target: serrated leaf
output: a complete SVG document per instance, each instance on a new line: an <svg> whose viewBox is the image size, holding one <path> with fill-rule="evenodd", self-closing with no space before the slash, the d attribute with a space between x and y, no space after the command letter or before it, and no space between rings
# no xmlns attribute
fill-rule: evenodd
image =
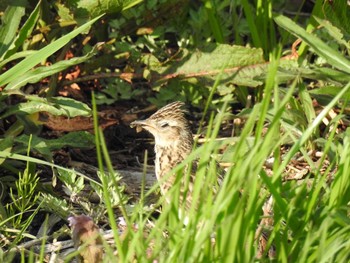
<svg viewBox="0 0 350 263"><path fill-rule="evenodd" d="M330 36L334 38L340 45L344 45L346 48L350 49L350 46L348 42L344 39L344 35L340 29L336 27L329 21L314 17L317 22L326 29Z"/></svg>
<svg viewBox="0 0 350 263"><path fill-rule="evenodd" d="M84 183L84 178L79 176L79 178L77 175L75 171L73 170L70 171L59 169L58 168L59 178L65 185L65 186L69 192L69 195L75 194L74 195L78 194L81 190L83 190L85 184ZM65 191L66 193L68 192L66 191Z"/></svg>
<svg viewBox="0 0 350 263"><path fill-rule="evenodd" d="M332 22L333 25L340 28L349 35L350 35L350 9L348 1L342 0L344 1L324 1L323 10L323 12L325 16L325 18Z"/></svg>
<svg viewBox="0 0 350 263"><path fill-rule="evenodd" d="M74 18L69 9L68 9L66 5L65 5L61 3L57 2L54 4L57 10L57 12L59 16L60 21L70 21L74 20Z"/></svg>
<svg viewBox="0 0 350 263"><path fill-rule="evenodd" d="M51 212L60 216L61 218L66 219L71 212L71 208L68 205L66 200L61 198L57 198L49 194L44 193L43 192L39 198L39 200L42 204L41 208L45 210Z"/></svg>
<svg viewBox="0 0 350 263"><path fill-rule="evenodd" d="M244 47L242 46L233 46L225 44L220 44L216 45L209 45L204 48L199 50L191 51L187 50L179 63L176 63L166 70L165 73L178 73L182 74L208 72L217 70L228 69L233 69L237 67L242 67L250 65L257 64L265 62L263 58L263 53L262 49Z"/></svg>
<svg viewBox="0 0 350 263"><path fill-rule="evenodd" d="M210 45L200 50L191 51L189 50L183 50L183 55L179 58L175 58L170 66L165 66L159 62L153 57L144 57L143 62L148 65L150 71L159 73L157 82L160 83L172 78L205 78L214 82L218 74L222 74L221 81L222 83L227 82L233 83L238 85L242 85L255 87L262 84L267 71L267 65L263 58L263 53L261 49L251 48L240 46L233 46L225 44L217 44L215 45Z"/></svg>

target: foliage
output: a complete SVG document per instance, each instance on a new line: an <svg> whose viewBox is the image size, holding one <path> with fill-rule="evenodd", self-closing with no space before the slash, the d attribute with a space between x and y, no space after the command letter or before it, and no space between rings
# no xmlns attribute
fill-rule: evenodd
<svg viewBox="0 0 350 263"><path fill-rule="evenodd" d="M9 196L3 193L1 198L9 198L13 201L5 207L1 206L2 227L11 220L13 230L8 229L3 233L9 233L18 229L19 234L12 244L14 246L24 237L31 236L25 233L42 204L42 209L58 214L64 218L68 216L67 205L49 192L40 194L39 179L38 174L34 172L36 165L45 162L33 161L35 158L17 155L16 153L23 153L26 148L38 153L51 162L53 161L53 151L67 146L81 148L92 147L92 135L82 132L74 132L55 139L44 139L39 136L43 122L37 116L42 112L54 115L63 115L71 118L77 116L91 116L91 110L87 104L73 99L60 96L56 96L56 80L59 73L73 66L87 61L96 54L101 42L84 51L81 57L77 56L63 60L64 56L71 44L72 39L80 34L88 32L92 24L101 18L100 14L95 18L83 23L79 27L74 28L78 21L62 21L61 31L55 30L58 21L48 21L52 19L42 16L46 12L50 13L46 1L39 1L33 10L27 1L12 1L4 11L0 28L1 35L0 58L0 64L3 70L0 76L0 84L1 88L0 99L1 128L11 123L0 140L0 147L4 154L1 159L2 166L10 172L15 171L19 168L18 163L5 157L10 157L18 159L27 160L31 168L31 172L26 168L23 172L19 172L19 178L10 190ZM47 76L51 78L49 89L45 91L45 95L38 93L32 94L22 88L44 81ZM121 11L137 3L137 1L118 3ZM2 175L0 180L4 190L8 188L8 177ZM63 48L62 53L53 59L52 55ZM10 117L15 117L16 122L6 122ZM29 146L29 138L28 134L31 134L31 146ZM49 26L43 22L57 23ZM27 218L28 211L32 211L32 215ZM12 99L18 102L11 104ZM28 133L17 136L23 132Z"/></svg>
<svg viewBox="0 0 350 263"><path fill-rule="evenodd" d="M103 181L102 176L107 176L114 179L108 181L106 187L110 193L109 200L113 208L116 208L122 204L126 204L127 198L126 200L126 196L122 194L118 194L119 191L119 193L123 193L125 189L125 188L121 183L121 176L115 173L113 174L104 174L98 173L99 178L100 177L101 181ZM91 186L95 192L99 197L103 205L104 203L104 206L106 202L104 198L104 189L100 184L96 184L92 182Z"/></svg>
<svg viewBox="0 0 350 263"><path fill-rule="evenodd" d="M7 204L1 214L2 222L1 227L3 228L7 226L15 231L20 228L22 234L32 221L35 209L36 203L39 197L37 190L39 179L38 174L33 171L32 166L28 161L26 168L22 173L20 172L14 188L10 188L9 195L11 202ZM16 239L16 242L18 242L23 238L20 234ZM31 212L33 216L28 216ZM30 149L30 146L27 148Z"/></svg>
<svg viewBox="0 0 350 263"><path fill-rule="evenodd" d="M38 213L47 213L65 220L71 211L88 214L109 226L118 255L105 243L106 261L128 261L244 262L272 260L280 262L347 262L349 258L349 144L348 112L350 91L349 26L350 9L347 1L317 1L307 10L307 2L299 10L289 9L292 1L234 1L224 0L186 1L161 0L97 1L48 1L44 0L32 5L32 1L13 1L3 10L0 28L0 141L1 231L8 243L1 245L1 262L13 259L12 248L25 239L36 239L31 224ZM185 225L177 212L182 209L177 202L166 205L162 196L154 207L146 207L145 200L157 190L157 185L142 194L139 203L130 205L121 176L114 170L102 128L98 126L97 105L113 107L123 103L150 103L160 106L175 100L182 100L204 111L198 118L191 108L193 120L201 119L197 133L206 133L205 142L174 170L180 177L184 166L197 158L199 162L194 189L194 199L200 203L199 208L192 206ZM55 151L68 148L89 149L96 147L98 181L82 173L56 164ZM41 113L70 118L93 117L94 135L84 132L54 133L47 128L47 120L39 117ZM230 164L217 196L212 196L204 191L217 180L216 160ZM291 175L301 159L307 174L298 180ZM121 236L115 218L120 215L125 219L126 230ZM44 252L35 256L31 253L17 255L24 261L31 257L41 261ZM267 236L265 249L257 254L262 236L258 229ZM81 98L77 99L67 90L77 84ZM170 194L179 196L179 184L174 184ZM99 200L95 205L88 198L96 192ZM161 204L161 213L154 219L154 214ZM61 191L57 191L56 173ZM91 191L84 196L88 183ZM322 155L315 161L315 151ZM271 224L262 224L267 219Z"/></svg>

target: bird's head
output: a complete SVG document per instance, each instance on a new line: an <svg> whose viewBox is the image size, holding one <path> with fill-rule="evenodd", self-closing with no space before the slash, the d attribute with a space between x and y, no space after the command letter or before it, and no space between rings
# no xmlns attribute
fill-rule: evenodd
<svg viewBox="0 0 350 263"><path fill-rule="evenodd" d="M160 109L152 115L147 119L143 120L137 120L131 123L131 127L136 127L137 130L144 129L151 133L154 136L156 145L162 147L166 147L178 144L182 141L187 143L190 142L192 147L192 135L188 121L185 117L185 112L182 108L185 104L182 102L174 102L167 105Z"/></svg>

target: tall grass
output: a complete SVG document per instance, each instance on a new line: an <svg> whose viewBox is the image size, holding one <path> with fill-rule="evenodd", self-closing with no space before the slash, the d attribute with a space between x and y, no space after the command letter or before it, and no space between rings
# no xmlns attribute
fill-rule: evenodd
<svg viewBox="0 0 350 263"><path fill-rule="evenodd" d="M187 214L189 222L185 225L178 215L179 203L166 204L161 198L162 211L158 219L149 218L140 205L130 218L130 225L138 224L138 231L127 231L123 238L115 237L120 262L129 262L135 259L139 262L149 262L153 260L160 262L251 262L256 260L258 246L256 231L263 216L262 209L265 202L272 196L273 210L270 228L263 231L269 233L268 248L273 246L276 252L275 260L279 262L345 262L349 260L349 209L348 205L350 194L348 175L350 146L348 137L344 137L344 142L339 152L323 174L321 171L322 162L316 170L301 181L293 180L284 182L286 167L296 153L307 153L305 144L328 112L350 88L350 83L323 109L300 137L295 139L289 151L281 155L280 147L287 137L293 137L288 131L281 134L282 116L287 109L296 88L296 81L287 92L281 92L276 81L276 70L278 66L277 57L271 65L265 88L264 94L273 94L274 101L271 105L271 96L265 95L261 102L254 106L239 138L228 138L220 143L215 140L225 113L225 107L220 111L209 129L206 143L195 149L185 162L173 170L180 176L185 176L181 173L184 166L199 158L199 168L196 174L194 197L200 204L198 208L192 208ZM216 196L207 191L216 180L218 171L211 154L217 153L219 149L231 145L236 141L233 152L229 155L233 165L227 170L222 184ZM265 161L272 155L275 159L272 178L266 175ZM335 128L325 143L323 162L334 143ZM169 193L178 196L180 184L175 184ZM261 131L264 126L268 127L267 132L262 136ZM267 258L267 250L261 261ZM328 180L331 174L334 180ZM249 144L249 151L244 150ZM153 222L150 228L149 220Z"/></svg>
<svg viewBox="0 0 350 263"><path fill-rule="evenodd" d="M288 88L279 86L277 72L281 52L275 42L275 30L272 24L272 1L255 1L256 13L252 11L249 1L244 0L242 5L254 46L264 48L265 56L270 58L270 66L263 89L261 100L251 108L243 129L238 137L216 140L222 123L226 116L227 103L218 111L216 116L211 116L206 136L206 143L193 150L192 154L173 171L180 177L189 175L183 173L185 166L197 160L198 166L194 188L193 204L200 203L198 207L194 206L186 213L176 199L168 205L162 196L155 207L162 209L159 217L154 218L151 212L144 210L144 199L157 189L157 185L143 195L130 215L121 204L120 210L128 227L121 236L116 221L115 210L109 202L111 191L108 187L108 181L119 182L110 175L114 173L102 132L97 126L96 108L94 105L96 143L98 161L108 219L108 224L113 231L113 249L105 242L106 254L104 258L106 262L198 262L247 262L273 260L280 262L350 262L350 221L349 217L350 183L349 179L350 153L349 129L342 135L337 133L337 126L345 110L348 101L345 96L349 91L350 84L343 87L316 116L314 112L306 112L307 125L298 138L292 131L298 124L287 126L285 118L290 108L294 109L295 94L299 94L305 111L311 105L311 100L306 91L300 88L297 78ZM291 20L281 16L275 16L276 23L302 39L310 46L334 68L344 72L350 72L349 62L346 57L298 26ZM32 55L36 59L34 63L29 57L2 75L0 81L4 85L17 76L36 65L43 54L47 56L60 47L49 46ZM303 180L283 180L288 174L287 167L297 154L301 155L311 170ZM225 172L225 176L218 192L214 194L209 190L216 181L219 173L214 157L223 150L226 158L233 164ZM209 18L209 24L217 42L223 42L223 33L212 1L204 1ZM262 231L269 237L266 249L261 258L257 258L259 248L257 230L261 222L267 215L272 223ZM320 124L330 110L340 104L340 114L328 124L326 138L315 138L319 133ZM27 156L1 151L0 158L10 158L50 166L54 169L69 169ZM323 154L318 163L314 163L307 153L312 142ZM179 198L181 183L175 183L169 194ZM264 214L262 209L267 200L272 200L272 211L269 215ZM273 158L272 172L269 176L265 165L267 158ZM63 45L79 31L73 31L70 36L61 39ZM268 250L272 246L275 250L275 258L269 258ZM282 151L281 147L287 141L293 141L287 150ZM186 225L183 218L179 218L179 209L187 215ZM20 257L23 262L29 257L23 251ZM0 249L0 261L6 262L6 258ZM34 254L30 252L29 261L34 262ZM317 1L317 11L320 12L321 1ZM215 84L209 97L211 99L216 88ZM20 231L24 232L32 219ZM2 221L0 227L4 226L6 222ZM41 259L44 252L41 248ZM113 252L116 247L117 255Z"/></svg>

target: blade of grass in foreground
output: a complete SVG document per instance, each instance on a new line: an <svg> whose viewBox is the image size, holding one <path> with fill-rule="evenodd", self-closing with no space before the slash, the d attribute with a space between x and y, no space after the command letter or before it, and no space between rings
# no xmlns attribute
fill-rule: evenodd
<svg viewBox="0 0 350 263"><path fill-rule="evenodd" d="M95 136L95 140L97 157L99 172L101 173L101 177L103 189L104 201L106 205L106 208L108 215L110 225L113 232L114 241L118 252L118 259L124 262L125 260L124 250L123 250L117 225L116 220L113 209L111 203L110 195L108 187L108 183L107 180L113 180L113 178L107 178L104 168L103 163L104 159L108 167L109 176L114 176L114 171L112 167L111 162L107 153L107 148L103 137L103 133L102 129L98 125L98 120L96 103L94 93L92 93L93 116ZM121 204L121 209L126 221L127 218L123 207ZM120 193L118 191L119 197L120 197ZM116 187L117 191L119 187ZM118 200L122 200L121 198Z"/></svg>

